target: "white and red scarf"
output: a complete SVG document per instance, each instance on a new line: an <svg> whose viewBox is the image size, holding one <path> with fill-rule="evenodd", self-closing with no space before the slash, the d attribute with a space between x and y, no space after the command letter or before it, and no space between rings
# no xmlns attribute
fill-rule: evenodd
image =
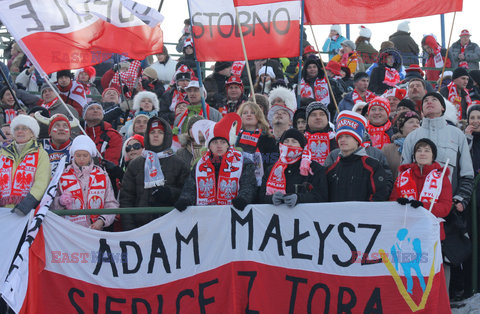
<svg viewBox="0 0 480 314"><path fill-rule="evenodd" d="M467 62L465 61L460 61L459 63L459 67L462 67L468 69L469 67ZM465 52L465 50L468 45L468 43L465 45L461 45L461 54L464 54Z"/></svg>
<svg viewBox="0 0 480 314"><path fill-rule="evenodd" d="M307 144L303 152L309 151L311 155L311 159L323 165L327 157L330 152L330 139L335 138L335 132L319 133L313 133L305 132L305 136L307 140Z"/></svg>
<svg viewBox="0 0 480 314"><path fill-rule="evenodd" d="M380 149L386 144L391 143L391 140L389 136L389 135L385 132L391 128L391 122L388 120L384 125L379 127L371 125L372 124L368 123L367 128L368 134L370 135L371 145L372 146L377 148Z"/></svg>
<svg viewBox="0 0 480 314"><path fill-rule="evenodd" d="M55 97L54 99L47 103L42 103L41 106L46 109L49 110L52 106L54 104L58 101L58 97Z"/></svg>
<svg viewBox="0 0 480 314"><path fill-rule="evenodd" d="M237 196L239 188L239 182L243 168L243 156L241 152L231 147L230 147L222 158L218 176L218 182L216 182L215 168L211 160L211 152L209 151L198 161L196 168L197 204L195 205L226 205L231 204L231 200Z"/></svg>
<svg viewBox="0 0 480 314"><path fill-rule="evenodd" d="M29 192L34 182L35 175L38 165L39 153L38 151L26 155L17 167L13 174L13 168L14 160L3 154L0 158L0 207L9 204L18 204Z"/></svg>
<svg viewBox="0 0 480 314"><path fill-rule="evenodd" d="M73 200L72 209L78 210L83 209L100 209L104 208L105 202L105 196L107 188L107 175L96 166L94 166L89 176L89 181L88 192L85 205L85 199L82 187L75 173L73 166L61 175L59 182L59 187L62 194L66 193L71 194ZM87 215L80 215L76 216L66 216L66 218L75 223L81 224L86 223L88 224L87 219L88 219ZM91 215L90 218L92 223L96 221L99 215Z"/></svg>
<svg viewBox="0 0 480 314"><path fill-rule="evenodd" d="M302 158L303 149L300 147L294 147L286 145L280 143L279 146L280 156L278 160L272 168L267 181L266 186L266 195L272 195L277 192L282 192L280 193L286 194L286 182L285 171L289 164L293 164L298 161Z"/></svg>
<svg viewBox="0 0 480 314"><path fill-rule="evenodd" d="M456 84L452 82L447 85L447 86L449 94L448 95L448 99L451 103L455 105L456 109L457 119L460 120L462 119L462 107L461 105L462 99L458 92ZM467 90L465 88L464 90L466 94L466 98L467 108L472 104L472 101Z"/></svg>
<svg viewBox="0 0 480 314"><path fill-rule="evenodd" d="M80 105L82 109L86 106L87 102L87 100L85 90L82 84L72 80L69 86L67 87L62 87L59 85L57 85L58 89L59 89L59 93L63 100L67 103L69 103L69 100Z"/></svg>
<svg viewBox="0 0 480 314"><path fill-rule="evenodd" d="M368 102L374 99L376 96L374 93L368 90L366 90L364 95L365 97L365 99L360 95L356 89L352 92L352 99L354 104L355 104L360 101L367 102Z"/></svg>
<svg viewBox="0 0 480 314"><path fill-rule="evenodd" d="M145 158L144 171L144 189L152 188L156 186L164 186L165 182L165 178L160 163L160 159L169 157L173 155L173 150L168 149L161 152L156 153L149 150L144 150L141 156Z"/></svg>
<svg viewBox="0 0 480 314"><path fill-rule="evenodd" d="M257 129L253 132L247 131L242 129L239 135L239 144L243 147L248 146L252 149L244 149L243 153L244 157L248 158L254 163L255 167L255 175L257 183L257 187L261 185L262 179L264 174L263 159L258 147L257 148L258 141L263 131Z"/></svg>
<svg viewBox="0 0 480 314"><path fill-rule="evenodd" d="M396 86L400 81L400 76L397 70L394 68L385 67L385 74L383 82L385 84L392 87Z"/></svg>
<svg viewBox="0 0 480 314"><path fill-rule="evenodd" d="M187 96L186 92L179 91L177 88L176 90L174 90L172 97L172 101L170 107L169 106L170 111L174 112L177 104L181 101L185 100L185 99Z"/></svg>
<svg viewBox="0 0 480 314"><path fill-rule="evenodd" d="M325 77L321 79L317 78L314 83L314 89L302 79L301 82L301 97L308 98L312 98L323 103L328 104L330 103L330 96L327 82Z"/></svg>
<svg viewBox="0 0 480 314"><path fill-rule="evenodd" d="M418 196L418 189L416 184L412 177L412 169L410 168L400 173L396 181L396 187L399 191L402 198L413 199L429 203L437 201L442 189L442 182L440 182L442 171L437 169L432 170L426 177L422 190Z"/></svg>
<svg viewBox="0 0 480 314"><path fill-rule="evenodd" d="M444 62L443 58L441 54L441 46L437 43L436 47L432 50L434 50L434 54L433 58L435 65L436 68L441 68L444 66Z"/></svg>
<svg viewBox="0 0 480 314"><path fill-rule="evenodd" d="M5 121L6 124L11 124L12 120L17 116L17 112L13 109L4 109Z"/></svg>

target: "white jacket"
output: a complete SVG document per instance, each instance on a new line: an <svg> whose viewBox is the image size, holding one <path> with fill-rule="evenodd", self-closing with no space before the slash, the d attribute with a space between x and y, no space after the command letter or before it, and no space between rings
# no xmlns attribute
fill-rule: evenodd
<svg viewBox="0 0 480 314"><path fill-rule="evenodd" d="M158 62L158 61L150 65L157 73L158 77L158 80L165 82L168 85L174 76L176 71L176 66L177 62L170 57L169 57L168 61L164 64Z"/></svg>

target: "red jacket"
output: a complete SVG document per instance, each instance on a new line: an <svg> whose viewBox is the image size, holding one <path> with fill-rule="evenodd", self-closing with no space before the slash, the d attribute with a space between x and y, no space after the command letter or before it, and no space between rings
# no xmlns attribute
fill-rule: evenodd
<svg viewBox="0 0 480 314"><path fill-rule="evenodd" d="M441 70L425 70L426 74L426 79L429 81L436 81L438 80L440 76ZM436 39L432 36L428 36L425 40L425 44L429 46L430 48L435 49L437 44ZM429 56L425 64L425 67L430 67L435 68L434 55L435 54L429 54ZM451 62L449 58L446 58L442 53L443 60L445 63L445 68L449 68L452 66Z"/></svg>
<svg viewBox="0 0 480 314"><path fill-rule="evenodd" d="M450 181L448 177L449 170L448 167L443 179L441 194L432 209L432 214L441 218L446 217L450 212L453 203L452 188ZM417 195L421 192L427 175L434 169L443 170L443 168L439 163L435 162L432 165L424 166L422 172L416 163L400 165L399 170L399 174L404 171L408 170L410 167L412 170L412 176L417 188ZM390 198L391 201L397 200L401 195L400 190L397 188L396 181ZM443 223L441 223L440 228L441 236L441 240L445 240L445 234L444 232ZM423 202L423 207L428 210L430 207L430 203Z"/></svg>
<svg viewBox="0 0 480 314"><path fill-rule="evenodd" d="M122 146L123 141L121 135L114 129L112 127L110 123L102 121L100 124L93 127L85 127L85 130L88 136L93 140L96 145L97 149L102 155L103 158L117 165L119 164L119 160L121 156Z"/></svg>

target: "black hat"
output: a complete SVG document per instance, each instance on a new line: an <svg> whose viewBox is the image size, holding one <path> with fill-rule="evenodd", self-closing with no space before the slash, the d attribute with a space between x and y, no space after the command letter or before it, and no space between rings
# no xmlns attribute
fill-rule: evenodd
<svg viewBox="0 0 480 314"><path fill-rule="evenodd" d="M315 110L320 110L324 111L328 118L328 121L330 121L330 113L326 104L316 101L309 104L306 109L306 119L308 120L309 115Z"/></svg>
<svg viewBox="0 0 480 314"><path fill-rule="evenodd" d="M469 76L468 72L465 68L461 67L459 67L455 69L452 76L452 81L462 76Z"/></svg>
<svg viewBox="0 0 480 314"><path fill-rule="evenodd" d="M419 140L418 140L414 146L413 154L415 155L416 152L422 143L429 145L431 148L433 156L433 161L435 161L437 156L437 148L434 142L427 138L423 138Z"/></svg>
<svg viewBox="0 0 480 314"><path fill-rule="evenodd" d="M471 70L469 74L472 79L475 83L480 86L480 70Z"/></svg>
<svg viewBox="0 0 480 314"><path fill-rule="evenodd" d="M292 128L290 128L283 133L280 139L280 143L283 143L286 138L292 138L297 140L300 144L303 149L307 143L305 136L301 132L296 129Z"/></svg>
<svg viewBox="0 0 480 314"><path fill-rule="evenodd" d="M9 90L8 86L6 86L0 89L0 98L1 100L4 96L7 90Z"/></svg>
<svg viewBox="0 0 480 314"><path fill-rule="evenodd" d="M177 73L175 77L175 81L184 80L191 80L191 73L189 72L181 72Z"/></svg>
<svg viewBox="0 0 480 314"><path fill-rule="evenodd" d="M216 62L214 67L214 71L217 72L218 72L232 66L234 64L231 62Z"/></svg>
<svg viewBox="0 0 480 314"><path fill-rule="evenodd" d="M414 102L409 99L405 98L399 102L397 106L397 111L399 107L405 107L411 110L411 111L415 111L416 110L416 106Z"/></svg>
<svg viewBox="0 0 480 314"><path fill-rule="evenodd" d="M50 118L50 114L48 110L46 108L39 106L34 106L29 109L27 113L29 115L36 112L40 112L41 115L47 118Z"/></svg>
<svg viewBox="0 0 480 314"><path fill-rule="evenodd" d="M57 80L61 77L68 76L66 77L72 78L73 76L70 70L62 70L57 72Z"/></svg>
<svg viewBox="0 0 480 314"><path fill-rule="evenodd" d="M354 82L356 82L364 78L369 78L368 74L365 72L358 72L354 74Z"/></svg>
<svg viewBox="0 0 480 314"><path fill-rule="evenodd" d="M432 96L438 99L444 109L443 113L445 112L446 108L446 106L445 101L443 97L440 93L436 92L428 92L422 99L422 112L423 110L423 104L426 97Z"/></svg>
<svg viewBox="0 0 480 314"><path fill-rule="evenodd" d="M306 120L306 109L301 107L297 109L294 114L292 123L293 127L293 128L298 129L297 126L298 119L301 119Z"/></svg>

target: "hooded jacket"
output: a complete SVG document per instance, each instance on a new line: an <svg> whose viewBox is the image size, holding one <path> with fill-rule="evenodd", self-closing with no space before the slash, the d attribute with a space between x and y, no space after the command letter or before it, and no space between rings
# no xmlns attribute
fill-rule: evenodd
<svg viewBox="0 0 480 314"><path fill-rule="evenodd" d="M401 57L398 51L394 49L388 49L378 55L377 64L379 65L373 69L370 76L370 80L368 88L371 91L379 95L384 93L388 89L393 88L383 82L385 78L385 71L387 67L397 70L400 76L402 61ZM394 62L391 67L386 64L386 60L389 55L394 57Z"/></svg>
<svg viewBox="0 0 480 314"><path fill-rule="evenodd" d="M439 78L441 71L442 70L425 70L426 76L426 80L431 81L437 81ZM436 40L433 36L429 35L429 36L424 37L422 41L422 46L425 45L429 46L430 48L435 49L437 44ZM440 52L443 58L445 64L445 68L449 68L453 67L451 62L450 57L446 58L446 49L442 48ZM425 64L425 67L430 67L435 68L434 54L428 54L428 58Z"/></svg>
<svg viewBox="0 0 480 314"><path fill-rule="evenodd" d="M88 136L93 140L96 145L97 149L102 155L103 158L118 166L121 155L122 145L123 140L121 136L117 131L113 129L110 123L103 121L102 120L99 124L93 127L86 127L85 125L85 130Z"/></svg>

